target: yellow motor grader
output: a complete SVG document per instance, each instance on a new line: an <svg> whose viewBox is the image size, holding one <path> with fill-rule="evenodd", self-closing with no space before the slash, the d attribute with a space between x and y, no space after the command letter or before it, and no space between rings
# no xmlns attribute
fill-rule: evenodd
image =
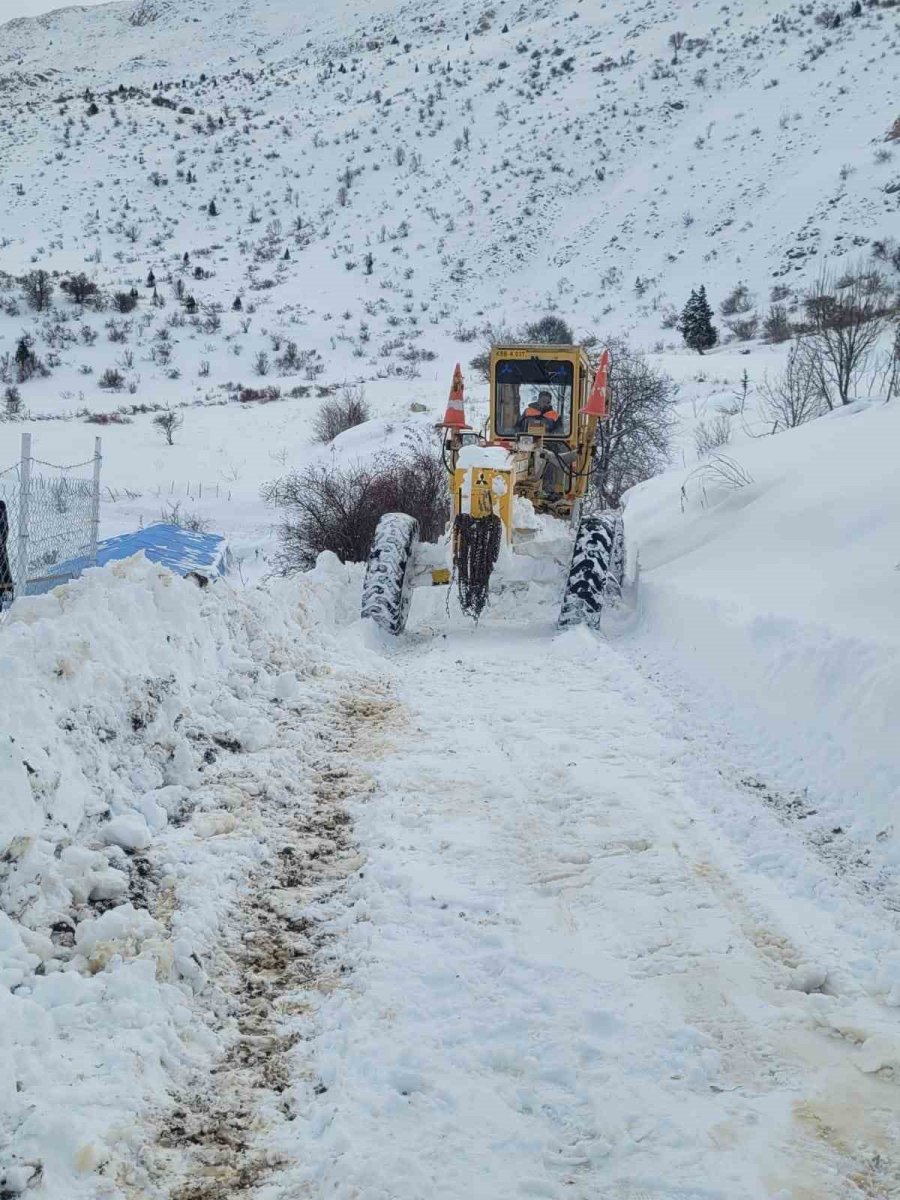
<svg viewBox="0 0 900 1200"><path fill-rule="evenodd" d="M388 513L380 519L370 551L363 588L362 613L394 635L404 630L414 587L421 585L457 585L461 609L477 620L487 602L491 575L505 545L511 552L531 550L536 514L545 514L570 531L571 555L559 619L561 628L582 622L596 627L605 603L621 591L624 563L624 534L620 513L580 514L592 470L599 421L607 415L609 356L606 351L595 374L583 347L570 345L516 345L492 347L489 367L490 401L488 422L482 434L465 424L462 373L457 364L442 429L442 447L452 502L452 522L447 545L427 546L419 542L418 522L406 513Z"/></svg>

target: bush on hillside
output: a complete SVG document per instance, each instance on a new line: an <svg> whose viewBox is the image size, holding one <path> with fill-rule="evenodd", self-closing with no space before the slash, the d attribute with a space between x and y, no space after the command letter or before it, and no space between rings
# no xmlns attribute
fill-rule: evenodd
<svg viewBox="0 0 900 1200"><path fill-rule="evenodd" d="M788 340L792 334L792 328L786 307L782 304L771 304L768 313L763 322L763 335L766 341L773 343L780 343Z"/></svg>
<svg viewBox="0 0 900 1200"><path fill-rule="evenodd" d="M333 441L340 434L369 420L371 416L371 411L365 399L362 387L344 384L339 395L328 400L322 405L313 421L313 436L315 441L326 443Z"/></svg>
<svg viewBox="0 0 900 1200"><path fill-rule="evenodd" d="M773 433L800 425L822 414L826 409L816 357L812 348L799 338L790 349L783 374L772 383L767 377L761 386L762 403Z"/></svg>
<svg viewBox="0 0 900 1200"><path fill-rule="evenodd" d="M720 311L723 316L727 317L749 312L752 308L754 302L745 283L740 283L727 295L720 305Z"/></svg>
<svg viewBox="0 0 900 1200"><path fill-rule="evenodd" d="M570 345L574 343L574 334L570 326L561 318L553 314L547 314L536 321L525 324L522 331L523 340L540 344L549 344Z"/></svg>
<svg viewBox="0 0 900 1200"><path fill-rule="evenodd" d="M736 317L726 322L728 329L738 341L744 341L753 340L757 335L759 327L759 317L752 313L741 317Z"/></svg>
<svg viewBox="0 0 900 1200"><path fill-rule="evenodd" d="M85 273L81 272L61 281L60 286L61 290L68 295L73 302L83 305L98 293L99 289L97 284L88 277Z"/></svg>
<svg viewBox="0 0 900 1200"><path fill-rule="evenodd" d="M50 307L54 290L54 285L48 272L42 269L37 269L29 272L22 280L22 288L26 299L31 308L39 312L44 311Z"/></svg>
<svg viewBox="0 0 900 1200"><path fill-rule="evenodd" d="M829 408L837 403L844 405L852 402L882 334L897 311L897 304L880 272L860 266L840 278L825 270L804 296L803 305L806 319L802 330L805 344L815 361L822 394Z"/></svg>
<svg viewBox="0 0 900 1200"><path fill-rule="evenodd" d="M552 313L545 315L514 330L502 323L487 322L478 332L481 349L470 361L470 367L482 378L487 380L489 376L490 352L493 345L538 344L574 344L575 336L571 326L561 318ZM475 333L463 340L473 340Z"/></svg>
<svg viewBox="0 0 900 1200"><path fill-rule="evenodd" d="M404 512L418 519L422 541L434 541L441 535L449 518L449 501L445 469L437 445L424 437L410 438L401 450L367 462L356 462L347 466L313 465L264 486L263 499L285 511L279 531L279 550L275 561L283 575L312 568L320 552L331 551L344 562L365 562L379 518L387 512Z"/></svg>
<svg viewBox="0 0 900 1200"><path fill-rule="evenodd" d="M694 438L697 456L701 458L708 456L714 451L729 443L731 436L731 416L724 412L719 412L709 419L699 420L694 430Z"/></svg>

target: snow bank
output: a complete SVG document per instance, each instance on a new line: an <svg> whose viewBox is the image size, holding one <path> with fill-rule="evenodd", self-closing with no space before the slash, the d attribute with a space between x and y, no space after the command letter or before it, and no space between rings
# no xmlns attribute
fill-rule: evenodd
<svg viewBox="0 0 900 1200"><path fill-rule="evenodd" d="M693 687L700 687L740 740L764 741L774 775L790 788L810 788L840 813L840 821L862 837L889 841L900 856L900 840L892 837L900 782L895 716L900 709L900 479L896 466L896 447L900 442L900 406L857 404L788 433L725 447L725 453L744 468L751 482L735 490L716 483L709 473L673 472L639 486L627 499L627 528L641 555L642 609L638 641L653 656L676 660Z"/></svg>
<svg viewBox="0 0 900 1200"><path fill-rule="evenodd" d="M224 583L202 590L139 557L94 571L48 595L16 603L0 633L0 1063L0 1161L0 1190L9 1195L41 1177L45 1195L75 1200L120 1192L97 1177L116 1149L140 1139L135 1119L148 1103L164 1101L172 1076L213 1050L204 1000L192 1011L193 996L206 986L205 964L224 913L261 850L257 839L229 813L229 796L264 785L270 760L265 752L285 705L304 702L330 653L328 627L347 601L349 571L326 555L317 570L300 580L242 593Z"/></svg>

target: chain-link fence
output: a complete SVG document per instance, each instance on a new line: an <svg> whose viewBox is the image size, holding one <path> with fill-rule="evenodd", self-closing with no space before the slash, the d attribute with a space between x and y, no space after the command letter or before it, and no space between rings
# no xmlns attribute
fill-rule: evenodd
<svg viewBox="0 0 900 1200"><path fill-rule="evenodd" d="M33 457L30 433L22 434L21 458L18 464L0 473L0 604L8 604L13 598L46 591L96 562L99 516L101 441L96 438L94 457L80 463L63 465L46 462Z"/></svg>

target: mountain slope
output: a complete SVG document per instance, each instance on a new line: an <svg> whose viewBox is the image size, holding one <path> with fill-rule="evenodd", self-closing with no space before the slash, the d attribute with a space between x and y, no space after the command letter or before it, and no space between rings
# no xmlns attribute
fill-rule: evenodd
<svg viewBox="0 0 900 1200"><path fill-rule="evenodd" d="M4 112L0 133L5 204L0 270L83 270L109 289L138 289L142 298L125 340L135 362L123 374L142 392L179 400L252 373L260 349L273 361L286 338L327 360L329 375L415 373L430 354L452 355L454 333L554 306L581 331L633 331L648 346L668 338L661 320L700 281L716 303L743 280L764 312L772 284L791 294L819 268L820 256L864 255L896 223L898 167L889 142L892 65L900 39L897 9L874 6L827 29L811 6L695 4L687 14L661 0L598 6L533 3L488 8L456 0L436 13L424 3L330 6L146 0L155 20L132 26L133 4L69 10L0 27ZM51 333L44 347L61 361L52 378L28 389L28 404L70 407L78 391L102 407L96 380L118 351L107 344L104 323L87 316L98 343ZM29 316L21 302L0 321L1 348L11 349ZM184 327L174 286L179 282L199 307ZM153 310L145 277L152 268L167 309ZM303 379L313 358L284 372ZM674 63L670 36L684 35ZM229 310L240 293L245 315ZM165 327L170 347L153 344Z"/></svg>

